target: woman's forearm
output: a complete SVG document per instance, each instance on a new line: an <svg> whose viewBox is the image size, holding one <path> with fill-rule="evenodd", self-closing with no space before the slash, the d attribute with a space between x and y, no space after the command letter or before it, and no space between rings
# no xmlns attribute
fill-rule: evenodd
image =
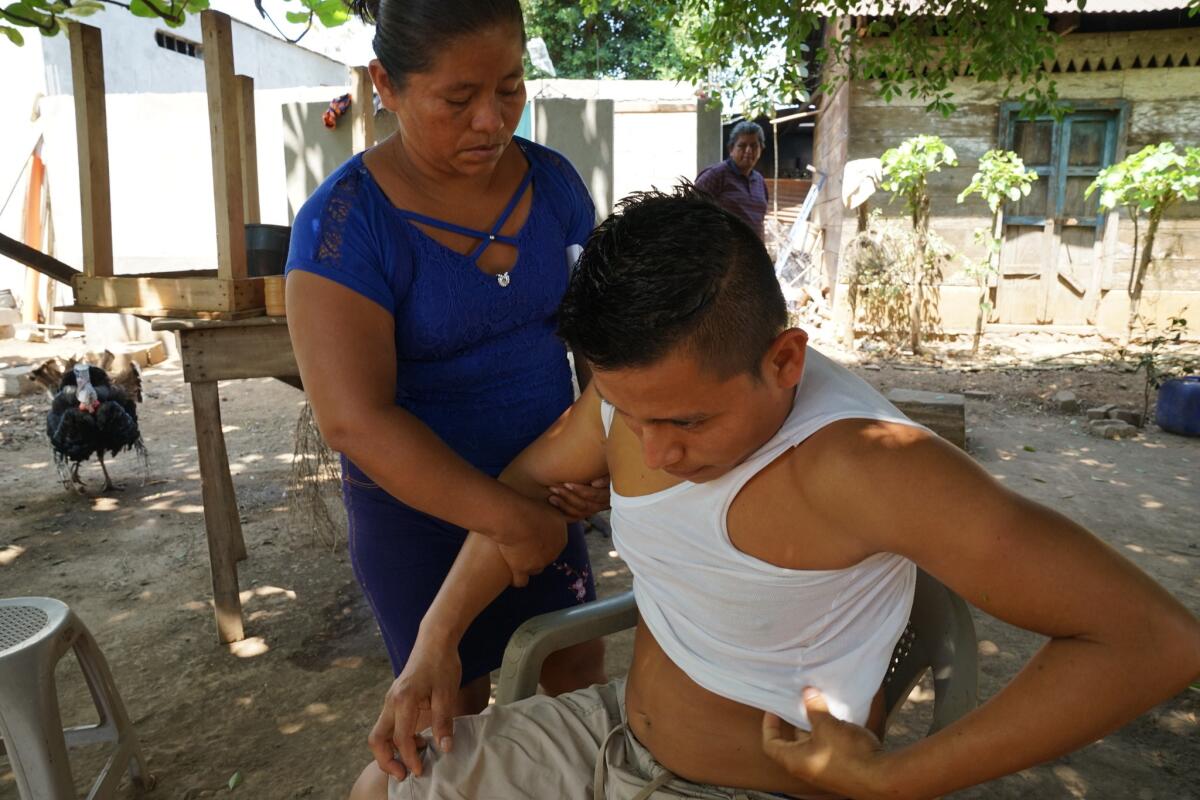
<svg viewBox="0 0 1200 800"><path fill-rule="evenodd" d="M330 446L344 454L382 489L413 508L453 524L501 540L520 534L521 520L530 514L533 502L475 468L452 450L418 419L404 409L394 407L356 412L354 421L335 422L325 434Z"/></svg>

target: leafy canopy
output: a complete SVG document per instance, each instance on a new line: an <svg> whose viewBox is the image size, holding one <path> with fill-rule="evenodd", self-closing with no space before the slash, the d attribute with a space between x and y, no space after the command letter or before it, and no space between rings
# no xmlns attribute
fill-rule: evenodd
<svg viewBox="0 0 1200 800"><path fill-rule="evenodd" d="M177 28L183 25L188 15L207 10L210 6L209 0L16 0L0 8L0 32L16 45L23 45L24 39L21 29L35 29L45 36L55 36L67 21L84 19L111 6L125 10L135 16L160 20L169 27ZM325 27L334 27L348 21L350 14L344 0L286 0L304 10L287 12L286 16L290 22L311 24L315 20Z"/></svg>
<svg viewBox="0 0 1200 800"><path fill-rule="evenodd" d="M957 202L962 203L968 197L974 194L980 195L987 203L993 214L997 213L1002 203L1007 200L1015 202L1030 194L1032 185L1037 179L1037 173L1032 170L1027 171L1021 158L1014 152L1002 150L989 150L980 159L979 168L968 185L957 197Z"/></svg>
<svg viewBox="0 0 1200 800"><path fill-rule="evenodd" d="M1179 200L1194 201L1200 198L1200 147L1189 147L1182 153L1177 152L1174 144L1167 142L1148 146L1118 163L1102 169L1094 182L1088 186L1084 197L1089 197L1096 191L1100 191L1099 206L1105 210L1122 207L1157 215Z"/></svg>
<svg viewBox="0 0 1200 800"><path fill-rule="evenodd" d="M671 26L658 24L659 4L656 0L588 0L582 4L576 0L523 0L527 36L545 39L558 77L584 79L614 78L637 79L670 79L675 77L677 66L689 44L690 27L685 20L676 20Z"/></svg>
<svg viewBox="0 0 1200 800"><path fill-rule="evenodd" d="M906 140L897 147L886 150L881 157L883 178L881 188L904 197L911 213L915 213L925 199L928 175L939 171L944 166L957 166L956 152L938 136L920 135Z"/></svg>
<svg viewBox="0 0 1200 800"><path fill-rule="evenodd" d="M887 100L904 95L924 101L928 109L948 115L953 109L953 81L963 75L998 84L1004 96L1017 98L1038 111L1053 109L1057 96L1051 75L1042 66L1052 56L1059 37L1049 30L1045 0L929 0L908 4L913 13L894 14L897 4L877 0L665 0L662 18L669 20L686 11L699 19L694 51L682 62L681 77L696 82L713 82L726 91L748 87L747 112L761 111L779 96L794 101L808 97L807 68L810 41L828 18L840 17L844 22L831 31L815 57L823 67L823 91L830 92L847 78L876 80L879 94ZM857 26L848 21L863 20Z"/></svg>

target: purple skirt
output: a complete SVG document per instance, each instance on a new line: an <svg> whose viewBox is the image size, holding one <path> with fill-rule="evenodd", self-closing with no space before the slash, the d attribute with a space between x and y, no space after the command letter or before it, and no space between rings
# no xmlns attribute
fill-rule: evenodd
<svg viewBox="0 0 1200 800"><path fill-rule="evenodd" d="M347 461L343 463L343 498L349 521L349 550L353 569L379 625L395 674L401 673L415 642L419 624L436 596L466 538L467 531L416 510L395 499ZM569 525L567 545L559 557L521 589L510 587L488 606L468 629L459 646L463 685L498 668L505 648L517 626L533 616L595 600L595 586L581 524Z"/></svg>

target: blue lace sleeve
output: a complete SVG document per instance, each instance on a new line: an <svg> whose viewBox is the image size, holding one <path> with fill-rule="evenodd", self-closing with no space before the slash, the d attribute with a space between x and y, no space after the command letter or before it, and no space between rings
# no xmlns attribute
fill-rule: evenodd
<svg viewBox="0 0 1200 800"><path fill-rule="evenodd" d="M313 273L333 281L374 301L391 313L395 312L396 300L393 277L381 244L371 230L373 214L361 184L362 176L358 169L343 167L328 179L303 205L293 223L286 271L299 270Z"/></svg>
<svg viewBox="0 0 1200 800"><path fill-rule="evenodd" d="M570 220L568 224L568 244L584 246L596 224L596 210L590 194L578 172L566 159L562 159L563 170L570 190Z"/></svg>
<svg viewBox="0 0 1200 800"><path fill-rule="evenodd" d="M538 176L546 179L541 185L541 190L550 192L553 196L553 206L563 225L566 245L584 245L596 224L596 213L593 201L587 188L574 166L560 153L544 146L522 139L520 143L530 160Z"/></svg>

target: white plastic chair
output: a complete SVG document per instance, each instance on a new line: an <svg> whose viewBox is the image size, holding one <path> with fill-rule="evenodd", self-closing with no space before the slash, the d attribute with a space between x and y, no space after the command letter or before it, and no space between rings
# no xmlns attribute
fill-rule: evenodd
<svg viewBox="0 0 1200 800"><path fill-rule="evenodd" d="M934 688L934 707L929 733L937 731L976 707L978 690L977 644L972 618L965 602L930 575L919 569L909 626L896 646L883 689L888 726L927 668L932 672ZM549 654L574 644L607 635L636 625L637 612L632 591L608 599L534 617L519 627L509 641L501 667L496 694L496 704L509 703L535 694L542 663Z"/></svg>
<svg viewBox="0 0 1200 800"><path fill-rule="evenodd" d="M111 798L127 765L134 785L145 790L153 787L153 778L146 770L135 734L105 660L89 631L65 603L49 598L27 597L0 600L0 740L0 753L7 752L21 800L60 800L77 797L68 755L68 747L105 742L115 745L87 796L88 800ZM54 675L58 661L71 649L75 653L99 715L99 723L63 730Z"/></svg>

